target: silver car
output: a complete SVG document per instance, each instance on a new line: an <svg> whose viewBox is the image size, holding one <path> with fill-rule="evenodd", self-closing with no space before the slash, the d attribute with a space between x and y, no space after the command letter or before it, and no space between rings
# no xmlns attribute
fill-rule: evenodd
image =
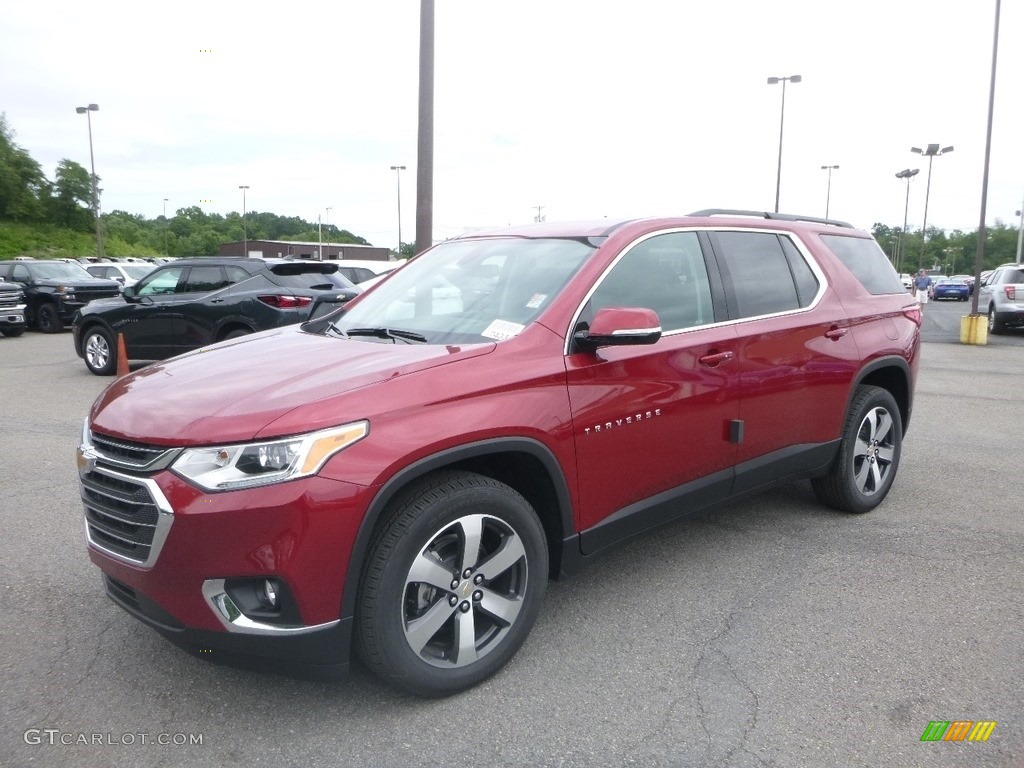
<svg viewBox="0 0 1024 768"><path fill-rule="evenodd" d="M995 334L1003 333L1010 326L1024 326L1024 265L1009 263L996 268L982 286L979 293L979 310L987 312L989 332Z"/></svg>

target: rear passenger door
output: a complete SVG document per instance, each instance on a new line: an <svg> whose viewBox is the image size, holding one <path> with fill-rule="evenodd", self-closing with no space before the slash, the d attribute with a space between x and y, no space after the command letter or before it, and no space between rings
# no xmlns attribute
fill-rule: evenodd
<svg viewBox="0 0 1024 768"><path fill-rule="evenodd" d="M228 299L223 290L243 277L249 277L248 272L237 267L230 267L232 275L222 265L198 265L190 268L176 298L176 321L180 330L175 342L179 353L214 343L216 330L224 316L232 311Z"/></svg>
<svg viewBox="0 0 1024 768"><path fill-rule="evenodd" d="M722 275L729 314L737 333L735 362L740 385L739 418L743 425L743 438L739 444L735 492L743 492L829 461L845 415L847 394L859 357L841 302L829 287L823 270L789 232L717 230L710 235Z"/></svg>

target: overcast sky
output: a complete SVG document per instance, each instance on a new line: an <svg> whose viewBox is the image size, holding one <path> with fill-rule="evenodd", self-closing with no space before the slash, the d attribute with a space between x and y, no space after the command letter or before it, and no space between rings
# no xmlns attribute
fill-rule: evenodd
<svg viewBox="0 0 1024 768"><path fill-rule="evenodd" d="M926 0L676 2L581 0L436 0L434 238L441 239L472 228L532 222L539 204L547 221L679 214L710 206L771 210L774 206L782 86L766 84L767 77L800 74L804 81L787 86L780 210L820 216L825 214L827 173L821 165L840 165L832 176L830 215L868 229L874 222L902 225L906 186L893 175L904 168L922 168L910 189L909 226L921 227L928 163L908 150L935 142L956 150L934 160L928 222L944 229L975 230L979 223L995 0L943 3ZM248 185L247 208L337 224L379 246L397 245L396 176L390 165L407 165L401 177L403 240L414 240L419 12L418 0L355 2L188 0L158 4L120 1L10 0L0 11L0 106L20 143L51 176L62 157L89 166L87 124L74 108L94 102L93 140L105 211L121 209L150 218L191 205L222 214L242 209L241 183ZM987 222L1014 224L1024 195L1023 3L1003 2Z"/></svg>

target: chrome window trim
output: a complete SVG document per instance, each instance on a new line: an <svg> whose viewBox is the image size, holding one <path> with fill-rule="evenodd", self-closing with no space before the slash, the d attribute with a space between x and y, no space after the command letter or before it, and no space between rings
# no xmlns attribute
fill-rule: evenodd
<svg viewBox="0 0 1024 768"><path fill-rule="evenodd" d="M315 625L282 627L255 621L245 616L228 594L224 586L226 579L211 579L204 581L202 588L203 597L210 609L228 632L240 634L270 636L293 636L307 634L331 628L340 623L340 618L329 622Z"/></svg>
<svg viewBox="0 0 1024 768"><path fill-rule="evenodd" d="M143 561L112 551L91 537L88 516L84 520L87 541L88 545L107 556L124 563L148 570L154 567L169 533L174 517L173 509L156 482L150 479L121 473L105 467L95 466L91 471L125 482L134 483L146 487L154 501L158 511L157 521L148 557ZM85 502L83 497L83 507Z"/></svg>
<svg viewBox="0 0 1024 768"><path fill-rule="evenodd" d="M611 263L604 270L588 291L574 313L566 333L563 354L570 355L573 339L573 332L585 307L595 292L622 258L639 244L655 236L684 232L754 232L788 237L818 280L819 288L813 299L807 306L775 313L732 319L668 331L663 331L661 339L705 329L748 323L754 321L787 316L811 311L817 307L829 286L827 278L817 261L800 238L794 236L790 230L767 227L707 226L690 226L688 227L674 227L650 233L637 238L624 247Z"/></svg>

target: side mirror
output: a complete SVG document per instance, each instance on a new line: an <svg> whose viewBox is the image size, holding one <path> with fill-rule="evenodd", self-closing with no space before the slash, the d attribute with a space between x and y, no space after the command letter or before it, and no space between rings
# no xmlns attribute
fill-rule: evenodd
<svg viewBox="0 0 1024 768"><path fill-rule="evenodd" d="M124 299L131 302L135 302L139 300L139 298L136 292L136 286L127 286L123 288L121 295Z"/></svg>
<svg viewBox="0 0 1024 768"><path fill-rule="evenodd" d="M588 329L574 334L574 342L579 349L591 352L603 346L646 345L654 344L660 339L662 332L657 313L650 309L610 307L598 311Z"/></svg>

